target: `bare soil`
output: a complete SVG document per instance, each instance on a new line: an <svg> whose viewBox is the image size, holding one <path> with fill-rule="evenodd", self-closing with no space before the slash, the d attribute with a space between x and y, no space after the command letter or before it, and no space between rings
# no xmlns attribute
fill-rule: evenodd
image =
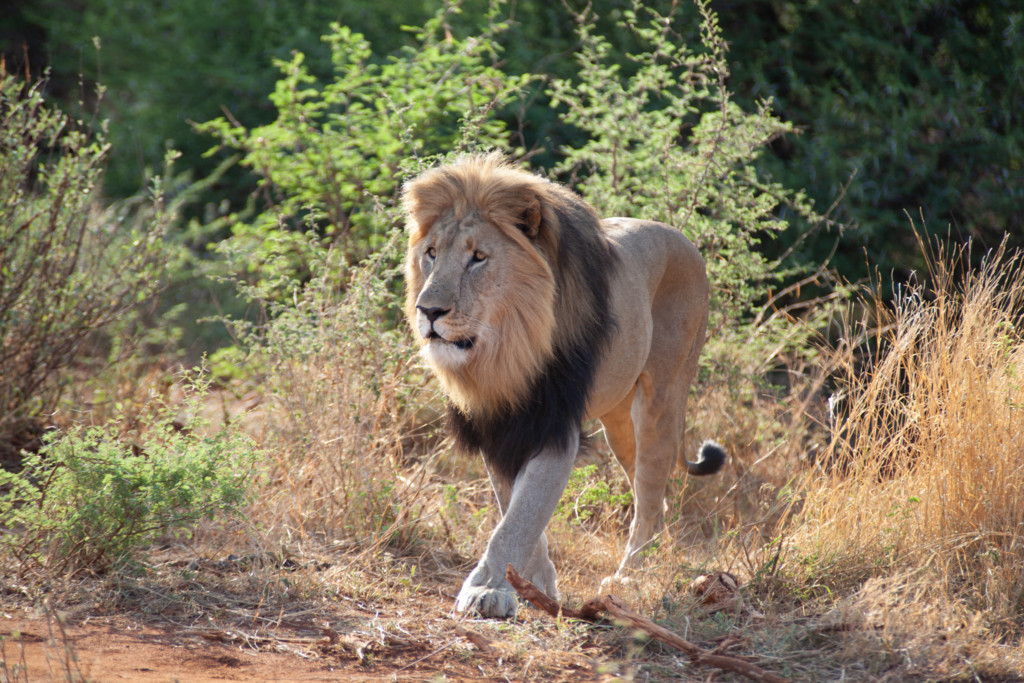
<svg viewBox="0 0 1024 683"><path fill-rule="evenodd" d="M583 653L549 652L540 637L532 648L519 642L513 649L501 641L502 621L459 621L437 600L415 615L405 614L406 620L382 620L375 616L338 612L325 615L321 610L312 621L277 624L274 629L247 630L210 622L208 626L184 625L156 617L145 619L129 614L100 616L80 614L60 617L19 608L0 612L0 681L187 681L197 683L220 681L469 681L545 680L556 681L595 680L598 665ZM539 621L528 630L550 629L534 614Z"/></svg>

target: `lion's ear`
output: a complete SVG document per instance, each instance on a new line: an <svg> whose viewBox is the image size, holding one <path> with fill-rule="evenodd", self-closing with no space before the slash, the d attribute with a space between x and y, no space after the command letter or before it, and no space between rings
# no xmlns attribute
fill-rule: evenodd
<svg viewBox="0 0 1024 683"><path fill-rule="evenodd" d="M532 198L529 204L524 208L517 226L528 238L533 239L538 235L542 217L540 206L537 198Z"/></svg>

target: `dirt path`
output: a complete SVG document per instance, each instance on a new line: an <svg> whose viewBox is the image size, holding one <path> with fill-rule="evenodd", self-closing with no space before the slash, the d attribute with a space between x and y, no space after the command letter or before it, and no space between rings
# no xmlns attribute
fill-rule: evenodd
<svg viewBox="0 0 1024 683"><path fill-rule="evenodd" d="M425 632L410 634L410 638L384 644L374 640L306 629L277 630L274 636L254 639L236 630L214 628L204 630L154 622L144 624L127 617L85 617L59 624L52 618L0 611L0 660L0 681L119 681L204 683L218 681L428 681L502 681L526 678L556 681L594 680L594 672L586 657L572 655L554 663L547 655L530 676L530 653L511 652L491 640L495 634L481 635L488 625L456 625L449 617L446 632L433 639Z"/></svg>
<svg viewBox="0 0 1024 683"><path fill-rule="evenodd" d="M338 675L322 662L286 654L253 650L226 643L207 640L200 636L175 634L172 630L132 625L122 620L103 619L78 625L66 624L63 633L48 619L4 619L2 633L7 675L13 680L153 681L187 681L191 682L277 680L313 681L338 680ZM345 675L344 680L373 680L370 676Z"/></svg>

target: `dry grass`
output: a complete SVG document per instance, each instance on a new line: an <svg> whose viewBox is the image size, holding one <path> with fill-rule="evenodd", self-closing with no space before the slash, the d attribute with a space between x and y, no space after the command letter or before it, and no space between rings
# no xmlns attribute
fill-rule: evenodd
<svg viewBox="0 0 1024 683"><path fill-rule="evenodd" d="M808 480L802 512L794 523L790 540L804 552L814 552L836 586L847 576L856 581L897 570L927 567L953 595L962 586L979 608L1017 614L1022 608L1024 496L1024 352L1019 325L1024 306L1024 276L1020 257L995 256L979 271L960 279L953 273L958 261L936 260L932 287L903 292L891 310L876 307L884 332L875 346L876 361L862 372L863 363L851 364L847 385L847 411L821 461L827 465Z"/></svg>
<svg viewBox="0 0 1024 683"><path fill-rule="evenodd" d="M965 253L931 253L930 285L903 290L891 309L876 301L875 312L881 330L868 359L848 357L845 403L831 443L819 461L821 467L803 479L801 508L786 533L785 572L840 597L835 609L854 616L875 632L874 638L892 643L901 652L896 668L900 675L948 676L1021 675L1021 615L1024 611L1024 439L1024 348L1019 327L1024 306L1024 274L1020 257L999 251L977 272L964 272Z"/></svg>
<svg viewBox="0 0 1024 683"><path fill-rule="evenodd" d="M673 482L668 527L623 600L686 638L728 654L749 656L771 672L803 681L1024 680L1024 649L1021 645L1024 584L1023 534L1024 350L1018 326L1024 302L1024 270L1019 257L995 254L984 269L964 276L956 254L935 255L929 285L903 291L894 306L874 302L875 334L851 324L835 354L816 365L791 367L788 391L701 386L691 407L692 440L721 438L732 456L726 471L714 478ZM242 419L268 452L265 491L240 523L204 524L190 542L176 541L151 554L147 579L115 577L82 593L107 596L96 609L173 617L188 633L214 629L243 639L235 644L260 649L275 641L317 658L398 676L431 669L519 679L618 677L640 680L686 680L708 676L665 647L636 640L629 632L556 622L526 609L516 623L467 620L450 612L455 591L484 545L497 517L480 461L452 454L440 431L438 394L409 352L408 338L366 304L389 296L382 261L358 273L343 292L326 285L267 330L256 356L264 395L261 405ZM561 513L548 527L561 586L570 603L592 597L620 559L630 510L614 496L625 492L625 482L600 438L579 463L595 469L567 492ZM745 610L708 615L686 590L691 578L709 569L734 572L746 586ZM823 428L822 383L838 367L846 397L835 430ZM75 602L73 586L60 593Z"/></svg>

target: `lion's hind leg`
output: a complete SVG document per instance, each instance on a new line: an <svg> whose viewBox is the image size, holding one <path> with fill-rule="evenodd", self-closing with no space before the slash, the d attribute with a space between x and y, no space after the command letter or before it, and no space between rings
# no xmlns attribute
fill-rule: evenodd
<svg viewBox="0 0 1024 683"><path fill-rule="evenodd" d="M685 395L668 397L652 390L650 377L645 373L641 376L640 389L635 395L632 412L635 426L636 456L632 485L634 500L634 511L625 552L617 572L618 576L641 563L644 552L664 527L665 511L665 497L672 472L675 467L679 441L684 428L683 419L673 402L681 401L685 411Z"/></svg>
<svg viewBox="0 0 1024 683"><path fill-rule="evenodd" d="M612 410L599 418L601 422L606 439L613 453L623 470L632 488L633 483L636 454L636 442L634 425L631 415L631 409L633 402L634 392L630 391L624 400Z"/></svg>
<svg viewBox="0 0 1024 683"><path fill-rule="evenodd" d="M668 482L675 464L678 440L683 427L681 414L674 402L681 400L685 411L685 397L667 396L656 390L649 374L645 372L639 377L636 388L614 409L600 418L611 449L628 477L633 495L633 515L625 553L614 576L606 577L602 582L602 589L609 590L620 584L628 583L627 571L639 565L645 551L664 525L664 500Z"/></svg>
<svg viewBox="0 0 1024 683"><path fill-rule="evenodd" d="M655 327L655 339L647 366L638 379L630 412L634 427L636 453L632 484L634 496L634 514L625 553L615 576L621 576L630 568L640 564L644 553L664 528L665 512L665 497L671 477L683 446L686 423L687 398L697 367L696 361L703 338L703 325L699 324L689 330L685 324L671 325L663 322ZM677 338L667 334L666 330L683 330Z"/></svg>
<svg viewBox="0 0 1024 683"><path fill-rule="evenodd" d="M677 409L664 409L680 399L676 396L668 397L655 389L650 374L645 372L639 377L636 388L614 409L600 418L611 449L628 477L633 495L633 515L626 550L616 574L603 580L602 587L609 588L616 584L628 582L627 571L639 565L645 550L664 525L664 498L670 476L675 464L677 443L682 427L680 413Z"/></svg>

